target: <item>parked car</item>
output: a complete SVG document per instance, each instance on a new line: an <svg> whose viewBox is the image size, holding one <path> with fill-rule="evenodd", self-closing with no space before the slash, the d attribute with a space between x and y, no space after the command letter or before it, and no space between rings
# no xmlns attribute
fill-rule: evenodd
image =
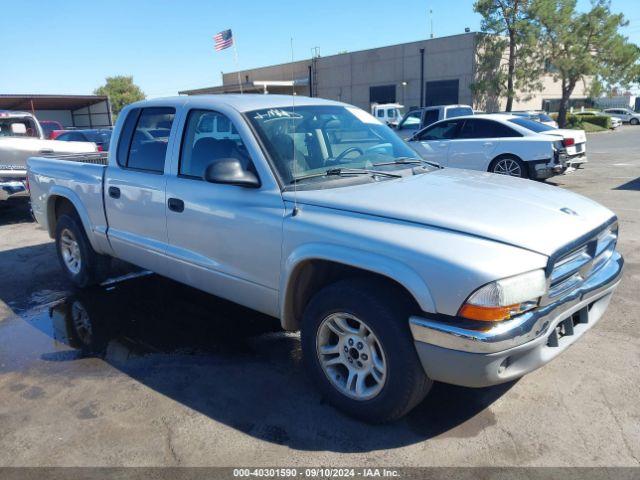
<svg viewBox="0 0 640 480"><path fill-rule="evenodd" d="M73 144L45 139L43 131L38 121L31 113L1 110L0 115L0 202L15 197L28 197L26 181L26 161L28 157L40 154L58 154L96 152L95 144L86 142Z"/></svg>
<svg viewBox="0 0 640 480"><path fill-rule="evenodd" d="M406 139L410 138L415 132L428 126L439 120L456 117L475 114L471 106L465 105L442 105L413 110L407 113L396 127L396 131L401 138Z"/></svg>
<svg viewBox="0 0 640 480"><path fill-rule="evenodd" d="M573 114L579 117L599 116L604 115L611 117L611 129L615 129L620 127L623 122L620 118L609 113L604 112L588 111L581 112L577 112Z"/></svg>
<svg viewBox="0 0 640 480"><path fill-rule="evenodd" d="M56 251L65 275L80 288L100 281L108 272L109 259L113 256L276 318L285 330L300 330L306 370L328 401L352 415L375 423L402 417L426 396L434 380L477 388L507 382L539 368L573 344L602 318L622 273L623 259L616 249L618 230L615 214L595 201L553 186L479 172L430 166L390 129L368 113L349 105L324 99L273 95L205 95L150 100L127 105L119 115L107 164L97 165L93 156L71 160L35 157L28 160L34 216L56 241ZM233 123L238 135L221 140L207 131L213 117ZM147 137L162 121L170 125L168 138Z"/></svg>
<svg viewBox="0 0 640 480"><path fill-rule="evenodd" d="M60 141L85 142L92 142L96 144L98 151L109 151L109 144L111 137L111 130L105 129L81 129L77 130L64 131L55 138Z"/></svg>
<svg viewBox="0 0 640 480"><path fill-rule="evenodd" d="M410 144L426 159L450 167L484 171L525 178L542 180L564 172L570 159L575 157L566 152L570 148L576 149L576 138L564 138L563 131L553 129L537 122L513 115L488 114L461 117L439 121L415 134L410 140ZM584 132L581 133L579 155L584 155Z"/></svg>
<svg viewBox="0 0 640 480"><path fill-rule="evenodd" d="M71 131L72 130L62 129L60 130L53 130L50 135L50 139L54 140L64 133Z"/></svg>
<svg viewBox="0 0 640 480"><path fill-rule="evenodd" d="M524 119L513 122L533 132L556 137L562 139L560 154L561 159L565 162L567 167L573 167L578 168L588 162L586 143L587 138L585 130L579 129L558 129L539 122L527 119Z"/></svg>
<svg viewBox="0 0 640 480"><path fill-rule="evenodd" d="M610 115L614 115L619 118L624 122L633 125L640 125L640 113L634 111L628 108L610 108L603 111L603 112Z"/></svg>
<svg viewBox="0 0 640 480"><path fill-rule="evenodd" d="M385 104L373 104L371 107L371 114L383 123L388 124L397 125L403 116L403 110L404 106L400 104L394 103L389 103Z"/></svg>
<svg viewBox="0 0 640 480"><path fill-rule="evenodd" d="M539 122L550 127L558 129L558 125L556 121L544 112L538 111L513 111L511 112L504 112L504 113L522 117Z"/></svg>
<svg viewBox="0 0 640 480"><path fill-rule="evenodd" d="M63 125L58 121L44 120L40 120L39 122L42 129L43 133L45 139L54 139L50 136L54 130L60 130L64 129Z"/></svg>

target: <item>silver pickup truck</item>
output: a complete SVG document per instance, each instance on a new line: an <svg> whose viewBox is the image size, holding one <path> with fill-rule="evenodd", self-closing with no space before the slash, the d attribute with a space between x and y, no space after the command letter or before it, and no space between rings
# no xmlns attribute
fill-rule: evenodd
<svg viewBox="0 0 640 480"><path fill-rule="evenodd" d="M59 260L67 276L80 287L101 281L113 256L280 319L284 330L301 331L302 353L314 382L330 402L352 415L375 423L400 417L425 398L434 380L472 387L493 385L519 378L555 358L601 319L620 278L624 261L616 249L618 226L615 214L594 201L553 186L490 173L441 168L418 157L394 132L364 111L342 103L312 98L269 95L225 95L156 99L130 105L120 114L107 158L91 154L67 159L30 158L28 164L33 210L38 221L56 241Z"/></svg>

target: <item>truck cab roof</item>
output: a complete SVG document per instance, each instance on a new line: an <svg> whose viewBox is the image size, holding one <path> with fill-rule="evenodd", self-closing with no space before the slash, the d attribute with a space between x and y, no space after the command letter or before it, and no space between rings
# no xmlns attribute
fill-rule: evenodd
<svg viewBox="0 0 640 480"><path fill-rule="evenodd" d="M231 107L240 112L244 112L268 108L288 107L292 106L319 105L350 106L345 103L313 97L285 95L243 94L212 94L210 95L180 96L160 98L149 100L145 100L131 104L132 109L138 107L161 106L168 106L181 107L188 103L209 103L213 106L224 104Z"/></svg>

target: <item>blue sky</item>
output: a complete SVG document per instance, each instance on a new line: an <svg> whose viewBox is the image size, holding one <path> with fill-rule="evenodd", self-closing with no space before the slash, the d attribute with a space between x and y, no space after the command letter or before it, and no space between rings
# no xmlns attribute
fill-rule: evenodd
<svg viewBox="0 0 640 480"><path fill-rule="evenodd" d="M52 93L87 94L102 83L107 75L132 74L136 83L151 97L177 94L178 90L221 84L220 72L236 71L232 49L214 52L212 36L220 30L231 28L236 38L240 69L286 62L291 59L290 38L294 38L294 59L308 58L313 47L319 47L321 56L422 39L429 35L428 9L433 10L434 34L440 36L462 33L466 26L477 31L481 20L472 10L473 0L284 0L280 1L246 0L242 2L214 0L114 0L110 1L62 0L57 1L2 1L0 19L0 93ZM612 0L612 10L624 13L631 23L623 32L640 45L640 0ZM587 8L589 0L579 0L579 8Z"/></svg>

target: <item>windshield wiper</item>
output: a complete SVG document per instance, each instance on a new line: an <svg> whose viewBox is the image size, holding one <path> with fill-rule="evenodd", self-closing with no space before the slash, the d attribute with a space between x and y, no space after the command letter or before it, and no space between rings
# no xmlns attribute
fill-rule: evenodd
<svg viewBox="0 0 640 480"><path fill-rule="evenodd" d="M290 183L292 184L302 180L313 178L328 176L358 175L376 175L397 178L403 177L401 175L382 171L366 169L346 168L335 168L333 169L329 169L322 173L317 173L301 176L293 179Z"/></svg>
<svg viewBox="0 0 640 480"><path fill-rule="evenodd" d="M398 164L400 165L405 164L426 164L440 169L443 168L439 163L427 160L421 159L417 159L410 157L399 157L393 161L377 163L373 164L373 166L382 166Z"/></svg>

